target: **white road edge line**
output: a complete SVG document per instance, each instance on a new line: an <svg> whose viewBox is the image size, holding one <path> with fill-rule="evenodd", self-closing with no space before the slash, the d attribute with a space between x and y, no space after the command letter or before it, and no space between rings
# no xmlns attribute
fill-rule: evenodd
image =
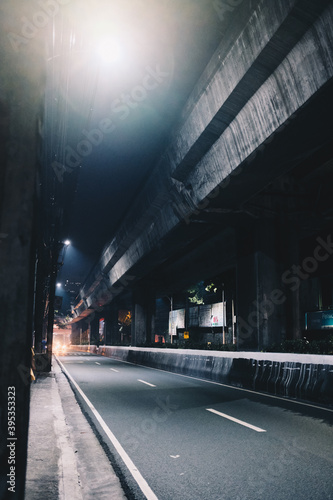
<svg viewBox="0 0 333 500"><path fill-rule="evenodd" d="M110 429L109 428L99 413L95 408L88 398L73 378L66 369L60 360L58 360L62 369L66 375L75 387L91 410L100 424L106 434L117 451L138 485L141 490L145 496L147 500L158 500L158 498L152 490L135 465Z"/></svg>
<svg viewBox="0 0 333 500"><path fill-rule="evenodd" d="M119 370L113 369L115 368L110 368L110 370L115 372L119 373Z"/></svg>
<svg viewBox="0 0 333 500"><path fill-rule="evenodd" d="M152 387L156 387L157 386L150 383L140 379L137 379L138 381L142 383Z"/></svg>
<svg viewBox="0 0 333 500"><path fill-rule="evenodd" d="M266 432L266 430L260 428L248 423L218 411L213 409L205 409L208 411L218 415L222 417L232 421L249 428L257 432Z"/></svg>
<svg viewBox="0 0 333 500"><path fill-rule="evenodd" d="M94 362L96 363L95 364L100 365L102 364L98 362Z"/></svg>

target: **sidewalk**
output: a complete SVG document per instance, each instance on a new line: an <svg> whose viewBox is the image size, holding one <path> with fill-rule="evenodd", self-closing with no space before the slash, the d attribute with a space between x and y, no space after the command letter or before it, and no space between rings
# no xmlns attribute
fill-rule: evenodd
<svg viewBox="0 0 333 500"><path fill-rule="evenodd" d="M126 498L119 481L105 453L77 403L73 392L65 376L61 371L57 361L53 360L52 372L48 374L39 374L31 388L30 416L28 446L28 458L25 500L125 500Z"/></svg>

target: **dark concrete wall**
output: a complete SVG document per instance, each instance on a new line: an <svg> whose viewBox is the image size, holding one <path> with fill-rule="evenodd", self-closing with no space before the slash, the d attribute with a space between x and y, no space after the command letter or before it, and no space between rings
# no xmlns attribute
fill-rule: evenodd
<svg viewBox="0 0 333 500"><path fill-rule="evenodd" d="M1 7L0 30L1 61L0 70L0 108L2 112L0 118L1 175L0 212L0 348L0 437L0 498L24 499L29 409L31 355L33 328L34 275L35 265L35 214L37 171L38 120L43 98L43 45L37 37L15 47L9 34L20 33L22 16L31 14L31 7L25 2L3 0ZM13 454L14 462L8 464L9 452L7 437L15 437ZM10 464L14 469L14 490L8 492ZM14 429L14 435L9 433L9 429ZM9 419L15 426L9 426Z"/></svg>

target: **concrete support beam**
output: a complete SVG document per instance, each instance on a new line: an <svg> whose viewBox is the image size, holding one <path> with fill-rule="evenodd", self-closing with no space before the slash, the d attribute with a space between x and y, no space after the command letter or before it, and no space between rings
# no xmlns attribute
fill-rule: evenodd
<svg viewBox="0 0 333 500"><path fill-rule="evenodd" d="M73 323L71 329L72 327L71 338L71 344L75 345L79 345L80 343L80 331L82 327L81 326L81 322L75 322L77 323Z"/></svg>
<svg viewBox="0 0 333 500"><path fill-rule="evenodd" d="M99 346L100 342L99 329L99 317L100 316L96 315L95 316L90 323L90 343L95 345Z"/></svg>
<svg viewBox="0 0 333 500"><path fill-rule="evenodd" d="M273 218L268 218L256 221L247 231L242 231L238 236L237 287L237 341L239 348L244 349L254 348L260 350L281 342L287 339L296 339L301 337L300 306L300 297L299 293L302 281L289 271L299 262L299 240L297 224L288 218L280 215ZM297 279L299 283L295 286Z"/></svg>
<svg viewBox="0 0 333 500"><path fill-rule="evenodd" d="M283 323L285 330L281 332L282 334L282 340L287 339L296 339L301 338L300 303L300 287L293 287L286 278L291 267L299 262L300 245L299 238L299 228L297 223L289 218L285 217L280 220L280 237L281 251L283 262L283 267L280 279L280 287L284 292L285 301L284 306L284 315L285 315Z"/></svg>
<svg viewBox="0 0 333 500"><path fill-rule="evenodd" d="M192 170L186 181L193 189L193 201L196 206L229 177L239 175L245 177L250 184L251 168L260 148L260 152L269 147L275 138L273 134L278 134L296 118L295 114L333 75L333 37L332 29L327 30L326 25L333 25L333 8L332 4L304 35L293 48L283 61L246 103L235 118L202 159ZM283 166L291 159L291 149L289 155L283 158L276 167L276 173L270 168L266 168L263 177L264 182L270 181L268 176L281 175ZM254 176L252 182L257 182L257 191L260 187L257 180Z"/></svg>
<svg viewBox="0 0 333 500"><path fill-rule="evenodd" d="M286 299L281 280L281 271L283 264L279 261L278 222L273 219L264 219L255 222L252 227L238 235L237 287L237 344L240 349L256 349L261 350L271 345L282 341L283 333L282 328L283 310Z"/></svg>
<svg viewBox="0 0 333 500"><path fill-rule="evenodd" d="M150 219L144 212L141 220L146 222L146 226L128 247L123 255L115 261L109 273L110 285L114 286L126 272L131 272L132 268L145 256L152 252L175 228L179 223L181 216L179 212L175 212L171 193L178 193L176 205L181 205L182 199L189 209L189 214L199 212L207 205L206 199L228 196L230 179L236 179L234 190L231 197L236 208L247 197L251 196L289 168L298 157L305 138L298 137L283 150L279 150L280 160L270 167L260 164L260 171L254 171L259 148L268 152L275 137L288 127L292 128L293 122L302 106L308 102L333 76L333 44L332 29L327 27L333 25L333 6L330 5L291 49L284 59L244 105L235 118L218 138L199 162L188 172L183 184L190 189L173 184L165 178L175 160L171 160L170 154L162 158L157 171L150 179L145 190L144 196L159 192L160 196L153 195L162 206L158 214L154 209ZM309 135L306 140L313 142L313 148L318 147L318 139L309 128L303 132ZM192 116L188 116L188 128L196 127ZM176 145L182 143L181 138L175 138L173 149L178 150ZM233 67L237 67L238 60L233 59ZM115 255L114 248L110 254L110 258ZM134 220L138 224L137 213ZM224 70L222 64L221 69L222 75ZM228 81L227 73L224 80ZM168 202L164 201L167 196Z"/></svg>
<svg viewBox="0 0 333 500"><path fill-rule="evenodd" d="M118 307L116 303L111 303L105 312L105 316L104 314L106 324L105 325L106 331L105 329L106 335L106 345L120 345L120 335L118 321Z"/></svg>
<svg viewBox="0 0 333 500"><path fill-rule="evenodd" d="M175 134L175 140L168 150L173 177L183 181L193 167L199 162L228 127L248 102L294 48L329 2L321 1L315 3L288 0L272 2L261 1L253 12L241 33L232 33L235 37L234 42L230 48L223 40L217 52L220 64L213 59L205 70L206 79L199 95L197 89L193 93L196 101L187 106L191 110L184 124ZM291 56L295 65L301 64L301 57ZM200 84L205 79L201 77Z"/></svg>
<svg viewBox="0 0 333 500"><path fill-rule="evenodd" d="M153 342L154 328L155 306L155 299L151 289L145 286L136 289L133 295L133 307L132 312L133 316L132 321L132 345L137 346Z"/></svg>

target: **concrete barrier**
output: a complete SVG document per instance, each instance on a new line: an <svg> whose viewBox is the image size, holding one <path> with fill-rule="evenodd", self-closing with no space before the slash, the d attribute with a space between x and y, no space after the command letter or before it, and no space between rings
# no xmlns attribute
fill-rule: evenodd
<svg viewBox="0 0 333 500"><path fill-rule="evenodd" d="M123 361L218 382L253 390L265 392L276 395L329 405L333 405L333 356L327 355L294 354L282 353L201 351L182 349L169 349L103 346L72 346L73 349L96 353Z"/></svg>

